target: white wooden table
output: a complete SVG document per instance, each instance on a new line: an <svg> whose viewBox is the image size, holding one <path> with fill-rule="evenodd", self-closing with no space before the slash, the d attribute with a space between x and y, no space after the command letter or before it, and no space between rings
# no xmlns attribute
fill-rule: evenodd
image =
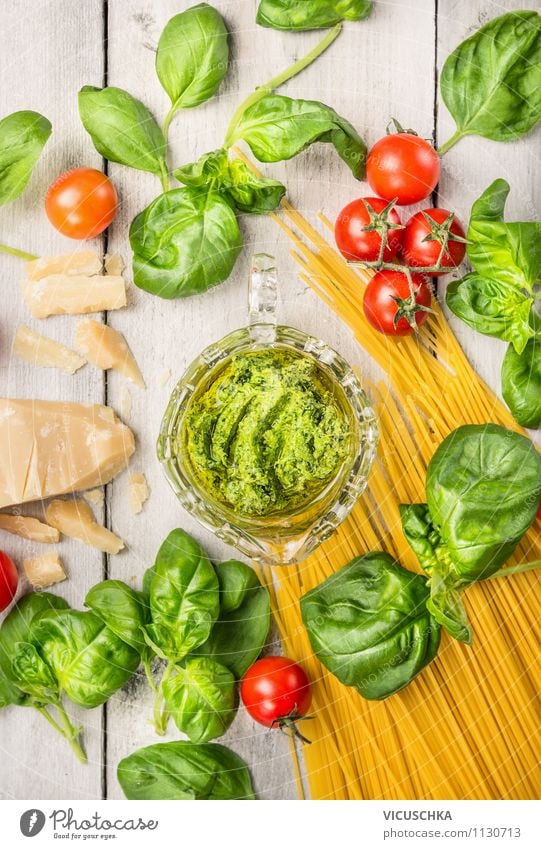
<svg viewBox="0 0 541 849"><path fill-rule="evenodd" d="M108 487L103 519L128 542L126 551L109 559L78 543L63 540L59 549L69 571L69 580L57 588L74 606L81 606L87 588L106 575L138 584L162 540L173 527L182 526L197 536L215 558L233 554L183 513L164 479L155 456L155 441L164 408L175 380L201 348L245 322L249 257L257 249L276 254L281 272L280 320L322 337L372 377L376 371L335 316L300 282L284 236L267 217L245 217L241 224L247 245L229 282L206 294L186 300L164 301L131 287L129 308L107 315L108 322L126 335L147 380L147 392L129 387L134 406L128 423L137 435L137 450L130 463L131 471L144 471L153 493L142 514L133 518L129 510L126 472ZM52 179L68 168L81 165L104 166L78 119L77 92L83 84L121 86L146 102L161 123L168 103L153 70L155 45L163 26L172 15L194 4L187 0L12 0L2 5L0 32L0 116L19 109L37 109L53 121L53 134L24 197L0 211L0 240L41 255L70 251L75 245L51 229L43 210L43 196ZM284 89L288 94L322 100L350 120L371 145L383 133L390 116L441 142L452 134L452 122L436 93L438 69L452 48L481 24L508 9L537 6L517 0L376 0L376 10L367 21L349 25L327 54ZM117 761L137 747L158 741L148 723L152 701L142 678L137 676L102 709L72 712L84 723L89 765L79 766L67 747L37 714L17 707L0 713L0 798L123 798L115 776ZM256 0L213 0L231 31L232 64L218 99L176 117L171 132L173 160L181 165L220 145L234 108L250 91L303 54L322 34L284 34L255 27ZM35 369L9 357L14 330L24 322L71 346L76 318L56 317L40 323L31 319L19 293L20 262L0 255L2 306L0 313L0 395L107 403L118 409L125 382L115 374L104 374L88 365L73 377L51 370ZM538 132L517 143L505 145L474 138L465 139L444 158L438 201L467 222L471 203L492 180L500 176L511 182L510 216L537 219L535 201L541 175ZM330 146L316 146L293 161L264 169L287 183L289 197L308 217L321 209L332 218L348 200L371 192L355 181ZM279 733L266 733L241 711L224 740L249 762L260 798L297 798L286 739ZM130 256L127 232L130 220L160 191L155 177L110 163L109 172L121 195L121 209L105 243L96 239L96 247ZM503 346L452 322L473 364L496 391ZM21 562L23 557L43 548L0 531L0 545ZM159 375L169 368L173 379L160 386Z"/></svg>

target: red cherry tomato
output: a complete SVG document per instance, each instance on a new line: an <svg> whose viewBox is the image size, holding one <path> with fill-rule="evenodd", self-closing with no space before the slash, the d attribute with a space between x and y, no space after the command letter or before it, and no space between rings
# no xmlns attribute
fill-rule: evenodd
<svg viewBox="0 0 541 849"><path fill-rule="evenodd" d="M401 254L406 264L411 267L432 267L437 264L443 245L444 249L439 266L450 268L458 266L463 260L466 249L464 230L460 222L453 213L441 208L429 208L416 213L409 220L404 231ZM446 272L430 272L431 276L440 276Z"/></svg>
<svg viewBox="0 0 541 849"><path fill-rule="evenodd" d="M400 218L394 207L385 213L389 205L385 200L376 197L358 198L345 206L339 214L335 226L335 237L337 246L345 258L350 261L356 261L375 262L379 258L382 240L382 236L386 236L386 245L384 249L382 259L387 262L394 258L400 247L402 239L402 231ZM391 229L387 229L389 225L396 225Z"/></svg>
<svg viewBox="0 0 541 849"><path fill-rule="evenodd" d="M294 733L305 740L296 728L295 722L307 715L311 702L311 684L304 670L293 660L280 656L269 656L256 661L245 674L241 684L241 698L250 716L265 727L278 727Z"/></svg>
<svg viewBox="0 0 541 849"><path fill-rule="evenodd" d="M45 200L45 210L51 224L64 235L73 239L83 240L97 236L110 225L116 214L118 205L118 198L116 190L110 179L99 170L87 168L77 168L61 174L49 188Z"/></svg>
<svg viewBox="0 0 541 849"><path fill-rule="evenodd" d="M410 334L427 319L428 313L423 307L429 307L431 302L431 292L427 278L417 273L411 274L413 290L412 294L406 273L389 270L384 270L376 273L366 287L363 302L364 313L369 323L378 331L393 336L404 336Z"/></svg>
<svg viewBox="0 0 541 849"><path fill-rule="evenodd" d="M0 611L5 610L11 603L16 593L18 585L18 571L12 559L4 552L0 550Z"/></svg>
<svg viewBox="0 0 541 849"><path fill-rule="evenodd" d="M367 160L367 180L373 191L389 201L395 199L398 205L407 205L419 202L429 196L437 184L440 173L440 159L434 148L424 139L410 133L400 132L385 136L372 147Z"/></svg>

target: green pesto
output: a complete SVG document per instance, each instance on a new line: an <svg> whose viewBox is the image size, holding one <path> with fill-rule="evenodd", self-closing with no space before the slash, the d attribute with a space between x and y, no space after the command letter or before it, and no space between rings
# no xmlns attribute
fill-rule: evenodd
<svg viewBox="0 0 541 849"><path fill-rule="evenodd" d="M282 348L261 350L234 356L190 402L180 440L179 450L187 451L192 472L204 491L239 514L259 517L303 507L315 499L335 476L348 454L351 430L348 416L333 389L329 378L312 359L296 352Z"/></svg>

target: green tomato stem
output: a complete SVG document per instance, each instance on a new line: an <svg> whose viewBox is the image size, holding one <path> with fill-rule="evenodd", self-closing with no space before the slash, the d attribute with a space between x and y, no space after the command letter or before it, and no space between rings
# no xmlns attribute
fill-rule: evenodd
<svg viewBox="0 0 541 849"><path fill-rule="evenodd" d="M441 157L451 149L465 134L461 131L457 129L453 135L443 144L439 146L437 151L439 156Z"/></svg>
<svg viewBox="0 0 541 849"><path fill-rule="evenodd" d="M398 271L407 275L408 273L429 274L437 272L444 273L450 273L457 270L456 266L450 267L442 266L410 267L397 263L391 263L375 261L373 262L357 262L348 262L348 264L354 267L371 268L378 270L391 270Z"/></svg>
<svg viewBox="0 0 541 849"><path fill-rule="evenodd" d="M26 261L30 261L38 259L38 256L0 243L0 252L6 253Z"/></svg>
<svg viewBox="0 0 541 849"><path fill-rule="evenodd" d="M77 758L81 763L86 764L88 759L86 754L82 746L79 741L81 730L74 727L71 722L62 704L59 701L55 706L60 714L62 725L57 722L49 712L46 707L36 707L38 711L57 732L68 742Z"/></svg>
<svg viewBox="0 0 541 849"><path fill-rule="evenodd" d="M541 560L537 560L511 567L503 568L500 569L496 572L488 577L487 580L491 580L497 578L504 578L511 575L534 571L541 568Z"/></svg>
<svg viewBox="0 0 541 849"><path fill-rule="evenodd" d="M239 137L235 135L237 127L247 109L267 95L271 93L293 77L297 75L316 60L338 37L343 26L339 23L327 33L325 37L305 56L263 85L259 87L242 102L235 112L228 127L224 143L224 148L230 148Z"/></svg>

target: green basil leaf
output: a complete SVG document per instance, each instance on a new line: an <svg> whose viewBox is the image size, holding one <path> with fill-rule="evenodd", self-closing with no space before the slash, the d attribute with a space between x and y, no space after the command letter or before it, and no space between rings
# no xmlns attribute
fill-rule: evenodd
<svg viewBox="0 0 541 849"><path fill-rule="evenodd" d="M161 84L171 100L173 111L183 108L194 107L213 97L227 73L229 60L228 33L222 17L216 9L205 3L201 3L171 18L165 27L160 37L156 56L156 71Z"/></svg>
<svg viewBox="0 0 541 849"><path fill-rule="evenodd" d="M489 22L458 46L446 60L440 78L440 86L442 97L457 126L457 137L474 134L498 141L508 141L519 138L533 128L541 118L541 18L536 11L513 11L502 15Z"/></svg>
<svg viewBox="0 0 541 849"><path fill-rule="evenodd" d="M136 169L162 175L167 169L166 162L166 143L162 132L152 115L146 106L123 89L109 86L102 89L91 86L84 86L79 93L79 111L82 123L89 134L98 152L107 159Z"/></svg>
<svg viewBox="0 0 541 849"><path fill-rule="evenodd" d="M433 524L427 504L401 504L399 507L403 533L408 543L416 555L422 568L430 575L437 573L441 575L447 575L453 568L452 562L441 538Z"/></svg>
<svg viewBox="0 0 541 849"><path fill-rule="evenodd" d="M12 662L13 674L26 693L42 704L58 701L59 697L59 685L51 669L40 655L36 647L30 643L17 643L17 649Z"/></svg>
<svg viewBox="0 0 541 849"><path fill-rule="evenodd" d="M119 763L117 772L119 781L126 798L136 800L256 799L247 765L234 752L219 744L195 744L185 741L177 741L152 745L135 751Z"/></svg>
<svg viewBox="0 0 541 849"><path fill-rule="evenodd" d="M529 341L521 354L517 354L513 347L509 345L503 361L501 375L502 391L503 397L516 421L523 427L536 428L541 427L541 342L538 338L534 338Z"/></svg>
<svg viewBox="0 0 541 849"><path fill-rule="evenodd" d="M190 163L180 167L173 171L174 177L179 181L190 187L215 189L221 187L228 174L228 152L224 149L219 149L202 155L196 163Z"/></svg>
<svg viewBox="0 0 541 849"><path fill-rule="evenodd" d="M407 571L385 553L374 552L356 558L301 598L301 614L314 652L323 665L344 684L355 687L366 699L384 699L406 686L436 655L440 638L439 627L428 612L426 605L429 595L427 578Z"/></svg>
<svg viewBox="0 0 541 849"><path fill-rule="evenodd" d="M86 708L92 708L102 704L128 681L139 664L140 658L138 652L118 638L93 612L82 612L71 610L48 610L34 618L30 631L30 640L53 672L61 689L71 701Z"/></svg>
<svg viewBox="0 0 541 849"><path fill-rule="evenodd" d="M256 20L259 25L281 30L294 31L310 30L330 27L344 20L358 21L367 17L372 10L373 4L370 0L306 0L300 3L296 0L260 0Z"/></svg>
<svg viewBox="0 0 541 849"><path fill-rule="evenodd" d="M455 585L475 582L489 577L510 557L522 537L534 520L541 495L541 456L528 438L494 424L462 426L451 433L440 445L429 463L426 482L427 503L434 526L445 543L455 571Z"/></svg>
<svg viewBox="0 0 541 849"><path fill-rule="evenodd" d="M256 157L263 162L276 162L292 158L315 142L331 143L357 179L364 178L367 150L365 144L351 124L341 117L331 108L319 102L294 99L281 95L269 94L260 99L245 111L231 133L230 143L242 139L247 143Z"/></svg>
<svg viewBox="0 0 541 849"><path fill-rule="evenodd" d="M522 292L504 282L486 278L473 272L461 279L450 283L446 292L446 303L450 310L469 326L481 333L512 343L518 353L523 351L528 341L534 334L530 321L532 299L524 296Z"/></svg>
<svg viewBox="0 0 541 849"><path fill-rule="evenodd" d="M175 677L168 679L163 686L166 706L179 730L186 735L194 743L204 743L223 735L231 724L237 711L236 684L233 674L221 664L211 659L203 657L187 659L184 666L178 667Z"/></svg>
<svg viewBox="0 0 541 849"><path fill-rule="evenodd" d="M134 253L133 264L134 281L138 287L165 298L185 297L205 291L223 281L230 275L242 247L242 240L235 213L225 199L215 192L208 192L191 188L181 188L162 194L134 219L130 228L130 243Z"/></svg>
<svg viewBox="0 0 541 849"><path fill-rule="evenodd" d="M131 646L141 654L145 651L146 645L143 635L144 626L149 622L150 613L148 604L143 595L119 580L107 580L94 585L89 591L85 599L85 605L109 627L112 632L124 642Z"/></svg>
<svg viewBox="0 0 541 849"><path fill-rule="evenodd" d="M531 291L538 281L541 274L541 222L504 222L504 208L510 189L509 185L504 179L496 179L473 204L467 236L468 242L467 250L468 256L475 270L482 276L497 280L521 290Z"/></svg>
<svg viewBox="0 0 541 849"><path fill-rule="evenodd" d="M27 184L38 159L51 133L51 123L41 114L31 111L18 111L7 116L0 121L0 205L11 202L21 195Z"/></svg>
<svg viewBox="0 0 541 849"><path fill-rule="evenodd" d="M436 572L430 582L431 595L427 603L427 608L438 623L456 640L471 645L473 641L473 634L462 599L458 590L447 586Z"/></svg>
<svg viewBox="0 0 541 849"><path fill-rule="evenodd" d="M146 629L151 641L157 645L168 659L179 661L207 639L219 612L219 586L214 568L197 541L179 528L170 533L159 549L155 564L155 573L150 586L150 604L152 621Z"/></svg>
<svg viewBox="0 0 541 849"><path fill-rule="evenodd" d="M246 671L259 656L266 642L270 626L270 599L267 589L261 585L253 570L235 560L217 565L216 570L220 583L221 603L219 617L206 641L192 653L198 656L212 658L229 669L239 681ZM253 577L239 577L238 565L251 572ZM237 564L233 569L231 563Z"/></svg>

